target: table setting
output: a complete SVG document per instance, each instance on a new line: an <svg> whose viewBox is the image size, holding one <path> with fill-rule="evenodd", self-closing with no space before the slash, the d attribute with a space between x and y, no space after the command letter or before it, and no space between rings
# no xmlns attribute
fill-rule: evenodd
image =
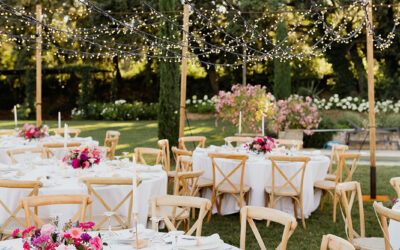
<svg viewBox="0 0 400 250"><path fill-rule="evenodd" d="M243 154L249 157L245 165L244 184L251 186L249 201L249 205L254 206L265 206L265 186L272 184L272 164L266 157L274 155L275 156L305 156L310 157L305 173L303 188L303 208L305 218L308 218L314 210L318 207L320 200L320 191L314 192L313 185L315 181L324 179L327 173L329 166L329 158L321 154L320 150L296 150L294 147L290 148L280 147L274 143L273 139L268 136L263 138L255 138L256 142L250 142L234 148L227 145L217 146L212 145L207 148L196 148L193 154L193 170L199 170L204 169L203 177L209 179L213 180L212 165L211 160L208 156L208 153ZM222 201L221 214L231 214L239 212L239 208L232 196L225 196ZM290 199L283 198L276 204L275 208L288 213L294 215L293 205ZM237 165L237 161L233 160L216 158L215 160L218 165L228 173L228 170ZM301 167L301 163L291 163L281 162L282 168L285 172L294 172ZM234 183L239 183L240 179L240 174L236 173L230 177ZM211 188L202 192L205 197L211 199L212 193ZM221 181L221 176L216 171L216 182ZM217 212L216 207L213 207L213 213ZM256 150L251 149L256 148Z"/></svg>

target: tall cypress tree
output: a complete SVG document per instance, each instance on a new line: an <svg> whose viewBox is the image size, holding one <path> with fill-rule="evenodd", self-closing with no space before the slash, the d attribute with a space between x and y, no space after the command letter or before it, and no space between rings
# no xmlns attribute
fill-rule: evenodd
<svg viewBox="0 0 400 250"><path fill-rule="evenodd" d="M281 99L285 99L290 96L291 92L290 60L281 61L278 57L274 61L274 94L276 98ZM276 37L276 42L277 44L283 41L288 35L288 30L285 22L283 20L277 24ZM284 41L282 45L282 49L286 49L288 41Z"/></svg>
<svg viewBox="0 0 400 250"><path fill-rule="evenodd" d="M168 139L171 145L178 145L179 127L179 114L180 92L179 88L180 74L180 63L161 60L159 65L160 73L159 111L158 120L158 137L161 139ZM179 35L177 31L178 29L165 21L164 21L160 29L160 36L170 41L174 41L178 42ZM173 11L176 9L176 0L159 0L159 9L164 12ZM167 44L163 45L167 47Z"/></svg>

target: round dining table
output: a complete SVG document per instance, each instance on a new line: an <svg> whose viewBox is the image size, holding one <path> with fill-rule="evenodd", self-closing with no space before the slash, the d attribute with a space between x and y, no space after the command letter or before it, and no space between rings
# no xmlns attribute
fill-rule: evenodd
<svg viewBox="0 0 400 250"><path fill-rule="evenodd" d="M203 169L204 173L202 177L213 180L213 170L211 160L207 154L212 152L234 154L246 154L250 158L246 161L243 179L245 184L250 186L249 203L248 205L265 207L265 186L272 186L272 165L270 160L267 160L265 154L259 154L243 149L233 149L226 146L211 146L208 148L197 148L193 153L193 169L198 170ZM314 189L314 183L319 180L323 180L326 176L329 166L330 159L317 150L313 151L301 151L287 150L285 155L307 156L311 159L307 164L304 176L303 189L303 207L304 217L308 218L314 210L318 207L320 200L321 192ZM221 214L225 215L239 212L240 210L234 197L230 195L224 195L221 206ZM226 175L240 162L236 160L215 158L215 161ZM292 202L290 198L284 197L278 201L274 208L288 213L294 215L294 210ZM279 164L285 173L295 173L302 165L302 163L290 162L283 162ZM239 184L241 176L238 170L230 178L234 184ZM205 197L211 199L213 191L209 188L201 193ZM216 170L216 185L224 178ZM295 185L300 186L300 176L297 176L294 180ZM279 175L275 174L276 182L282 181L283 177ZM278 151L274 151L269 155L282 154ZM297 213L300 219L300 211L298 207ZM216 206L214 206L213 213L217 212Z"/></svg>
<svg viewBox="0 0 400 250"><path fill-rule="evenodd" d="M51 159L32 158L29 164L0 165L0 179L15 180L38 180L42 182L44 186L39 189L39 195L80 194L88 194L87 186L78 180L82 177L133 177L133 165L126 159L119 161L115 160L111 161L103 161L99 164L87 169L74 169L69 165L55 158ZM167 174L162 169L161 165L151 166L136 164L137 177L141 179L142 183L138 187L136 200L138 203L138 221L146 225L149 209L148 200L154 196L161 196L167 194ZM126 194L132 190L132 185L93 185L94 190L103 198L106 203L112 206L118 204ZM53 205L51 206L44 206L39 208L39 217L50 218L56 216L70 219L79 208L79 205ZM28 195L31 190L25 189L0 188L0 199L5 203L7 207L13 211L17 206L18 200ZM93 215L103 215L106 210L97 198L93 197ZM118 209L118 213L128 216L129 203L129 199ZM0 205L0 225L9 217L6 211ZM23 209L17 216L24 217Z"/></svg>

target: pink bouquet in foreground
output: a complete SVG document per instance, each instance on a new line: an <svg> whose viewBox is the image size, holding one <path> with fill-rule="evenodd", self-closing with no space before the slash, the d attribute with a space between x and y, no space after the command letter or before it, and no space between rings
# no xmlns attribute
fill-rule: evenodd
<svg viewBox="0 0 400 250"><path fill-rule="evenodd" d="M42 138L49 134L47 132L48 128L45 124L43 127L41 126L38 128L31 124L24 124L23 126L17 135L19 137L23 137L30 140L31 139Z"/></svg>
<svg viewBox="0 0 400 250"><path fill-rule="evenodd" d="M63 162L67 162L72 165L73 169L81 168L83 169L88 168L93 166L93 164L99 164L101 158L103 157L100 151L96 146L92 147L88 146L83 149L73 149L70 153L70 154L63 158Z"/></svg>
<svg viewBox="0 0 400 250"><path fill-rule="evenodd" d="M94 222L88 222L86 223L79 223L79 227L72 227L67 224L64 228L64 232L56 232L56 229L54 225L48 224L43 225L42 228L36 229L35 226L30 227L20 232L20 229L15 229L12 235L15 238L22 238L23 242L23 249L26 250L32 249L53 250L100 250L108 244L103 242L100 235L92 237L86 232L94 227Z"/></svg>
<svg viewBox="0 0 400 250"><path fill-rule="evenodd" d="M259 137L253 140L251 143L247 144L246 145L247 148L252 151L259 153L264 153L269 152L274 148L276 148L275 142L273 138L269 137L265 136L267 137Z"/></svg>

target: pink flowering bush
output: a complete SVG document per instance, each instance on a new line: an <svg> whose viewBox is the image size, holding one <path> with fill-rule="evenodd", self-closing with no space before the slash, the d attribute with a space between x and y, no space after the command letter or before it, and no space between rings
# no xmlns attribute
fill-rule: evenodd
<svg viewBox="0 0 400 250"><path fill-rule="evenodd" d="M272 122L272 127L275 132L283 131L289 129L304 129L304 133L308 135L312 135L314 133L310 130L318 127L322 119L318 117L318 109L312 105L312 98L293 95L286 100L278 100L273 103Z"/></svg>
<svg viewBox="0 0 400 250"><path fill-rule="evenodd" d="M217 112L216 117L216 126L218 126L218 121L227 122L237 126L239 125L239 116L241 111L242 117L242 124L243 130L248 130L257 133L261 132L261 117L267 115L271 95L266 93L266 86L262 87L259 85L252 86L251 84L246 85L237 84L231 87L231 91L226 92L224 91L220 91L217 97L217 101L216 108Z"/></svg>
<svg viewBox="0 0 400 250"><path fill-rule="evenodd" d="M31 140L32 139L42 138L48 135L47 131L48 129L48 127L46 125L38 127L35 126L31 124L24 124L20 131L18 132L17 136L20 137Z"/></svg>
<svg viewBox="0 0 400 250"><path fill-rule="evenodd" d="M100 161L103 156L99 149L95 146L93 147L89 147L89 146L82 149L77 148L72 150L68 155L63 158L63 162L67 162L67 163L71 164L74 169L81 168L83 169L92 167L95 164L99 164Z"/></svg>

